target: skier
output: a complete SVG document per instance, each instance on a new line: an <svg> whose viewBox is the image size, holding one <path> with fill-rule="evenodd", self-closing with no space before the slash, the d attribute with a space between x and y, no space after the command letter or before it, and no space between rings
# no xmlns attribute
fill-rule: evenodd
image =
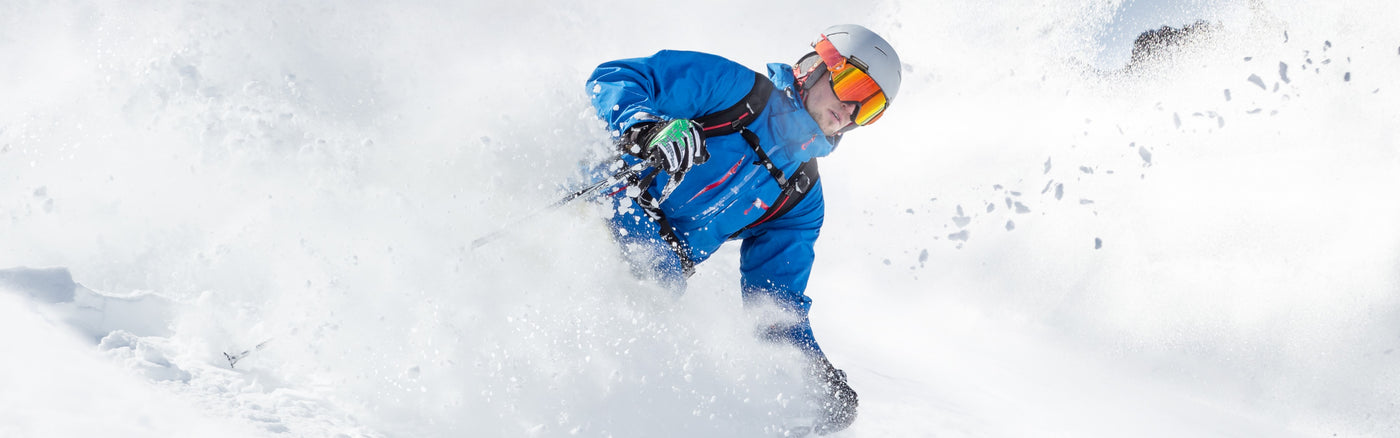
<svg viewBox="0 0 1400 438"><path fill-rule="evenodd" d="M623 166L646 169L613 187L609 197L614 213L609 226L635 273L681 293L694 265L707 259L727 241L740 239L742 292L746 306L770 301L792 314L792 322L763 328L764 338L792 343L810 356L813 381L825 407L815 430L821 434L843 429L855 421L857 398L843 372L832 366L816 342L807 315L812 301L804 294L814 259L814 245L823 222L824 206L815 160L832 152L846 133L879 120L897 94L901 79L899 58L887 41L860 25L836 25L825 30L795 65L768 63L766 76L717 55L680 51L662 51L645 58L617 60L599 65L586 83L594 108L613 134L621 159L605 163L594 171L604 175Z"/></svg>

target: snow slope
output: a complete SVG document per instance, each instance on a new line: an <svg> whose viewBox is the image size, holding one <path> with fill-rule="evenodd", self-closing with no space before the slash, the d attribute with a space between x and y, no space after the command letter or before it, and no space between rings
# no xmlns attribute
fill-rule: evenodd
<svg viewBox="0 0 1400 438"><path fill-rule="evenodd" d="M630 278L590 206L578 204L524 223L517 220L576 184L577 163L606 147L581 83L598 62L671 48L717 52L752 67L795 59L825 24L859 21L887 35L906 62L901 96L882 123L853 133L822 166L829 208L811 288L815 334L861 396L860 420L840 436L1384 437L1400 435L1400 202L1400 100L1400 9L1391 2L1212 2L1224 32L1131 77L1084 68L1106 50L1122 1L991 5L986 2L736 2L667 8L648 2L153 2L138 5L19 1L0 5L0 262L0 327L11 335L0 364L0 436L775 436L802 407L795 353L753 340L748 329L766 315L739 310L735 247L704 264L680 300ZM474 252L467 243L505 225L516 231ZM230 368L222 355L264 343L265 347Z"/></svg>

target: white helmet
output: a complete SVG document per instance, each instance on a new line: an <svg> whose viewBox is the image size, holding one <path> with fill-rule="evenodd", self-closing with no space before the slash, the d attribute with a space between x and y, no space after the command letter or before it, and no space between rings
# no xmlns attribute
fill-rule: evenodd
<svg viewBox="0 0 1400 438"><path fill-rule="evenodd" d="M841 55L857 63L881 88L891 103L896 98L901 82L901 63L899 57L891 45L884 39L866 27L852 24L833 25L822 32L822 37L830 42ZM816 68L821 60L816 52L811 52L799 61L796 69L799 76L804 76ZM821 38L811 43L814 48L820 42Z"/></svg>

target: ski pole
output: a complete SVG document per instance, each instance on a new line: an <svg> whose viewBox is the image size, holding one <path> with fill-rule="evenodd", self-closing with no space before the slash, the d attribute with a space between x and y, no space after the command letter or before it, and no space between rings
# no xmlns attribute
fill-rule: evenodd
<svg viewBox="0 0 1400 438"><path fill-rule="evenodd" d="M531 220L546 212L560 207L578 198L614 184L641 171L647 167L648 162L643 162L622 169L616 173L601 179L568 194L558 200L516 220L510 223L517 224ZM474 240L471 245L471 249L474 250L495 240L508 232L511 228L502 228Z"/></svg>
<svg viewBox="0 0 1400 438"><path fill-rule="evenodd" d="M268 338L261 342L254 347L235 354L230 354L227 352L222 353L228 361L231 369L235 366L237 362L257 351L261 351L273 338Z"/></svg>

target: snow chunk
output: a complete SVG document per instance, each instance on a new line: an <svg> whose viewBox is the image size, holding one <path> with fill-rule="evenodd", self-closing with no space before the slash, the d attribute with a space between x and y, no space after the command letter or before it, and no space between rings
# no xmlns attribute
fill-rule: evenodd
<svg viewBox="0 0 1400 438"><path fill-rule="evenodd" d="M1251 74L1248 81L1258 86L1263 90L1267 90L1267 87L1261 78L1257 75Z"/></svg>
<svg viewBox="0 0 1400 438"><path fill-rule="evenodd" d="M30 297L45 303L51 303L70 302L74 300L76 286L69 271L65 268L30 269L21 267L10 269L0 269L0 286L8 287L25 293ZM35 191L38 197L43 188Z"/></svg>
<svg viewBox="0 0 1400 438"><path fill-rule="evenodd" d="M962 242L966 242L969 238L970 234L970 230L962 230L958 232L950 234L946 237L950 240Z"/></svg>
<svg viewBox="0 0 1400 438"><path fill-rule="evenodd" d="M955 224L960 228L966 227L970 223L971 217L965 216L962 208L960 205L956 207L957 213L952 219Z"/></svg>
<svg viewBox="0 0 1400 438"><path fill-rule="evenodd" d="M192 377L190 373L173 364L169 358L167 341L163 338L150 337L146 338L139 337L123 330L117 330L110 333L99 342L98 349L104 351L110 356L126 364L127 366L154 381L168 381L189 382Z"/></svg>

